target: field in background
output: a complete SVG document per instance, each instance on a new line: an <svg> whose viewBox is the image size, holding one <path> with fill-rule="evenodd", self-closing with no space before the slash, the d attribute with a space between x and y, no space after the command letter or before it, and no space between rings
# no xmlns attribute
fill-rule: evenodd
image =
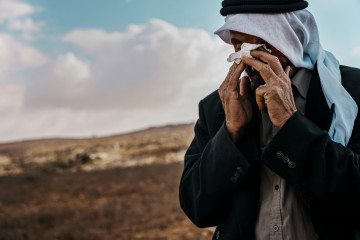
<svg viewBox="0 0 360 240"><path fill-rule="evenodd" d="M117 167L127 167L138 166L156 163L167 163L183 161L183 157L186 149L193 137L193 124L184 124L182 125L170 125L162 127L156 127L131 133L107 137L83 139L49 139L35 140L4 144L0 144L0 175L18 174L20 173L57 172L72 171L70 172L101 170Z"/></svg>
<svg viewBox="0 0 360 240"><path fill-rule="evenodd" d="M213 228L199 229L189 221L180 208L178 198L178 186L183 166L183 155L193 136L193 124L167 126L121 135L103 138L81 139L53 139L30 141L0 145L0 166L1 170L0 185L0 240L24 239L61 239L65 240L80 239L88 240L105 239L150 239L155 240L176 239L211 239Z"/></svg>

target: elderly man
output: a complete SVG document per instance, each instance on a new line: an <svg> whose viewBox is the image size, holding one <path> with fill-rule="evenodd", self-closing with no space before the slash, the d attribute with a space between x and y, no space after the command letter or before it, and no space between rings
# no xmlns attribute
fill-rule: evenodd
<svg viewBox="0 0 360 240"><path fill-rule="evenodd" d="M180 204L187 216L199 227L217 226L213 239L253 240L274 239L310 240L319 239L360 239L360 162L360 120L358 116L358 107L360 100L360 69L341 66L332 54L322 49L315 20L306 9L308 2L299 0L223 0L221 14L226 17L226 22L216 33L227 43L232 44L239 56L219 88L199 102L199 117L194 128L195 136L185 155L185 164L180 184ZM246 52L248 46L255 50Z"/></svg>

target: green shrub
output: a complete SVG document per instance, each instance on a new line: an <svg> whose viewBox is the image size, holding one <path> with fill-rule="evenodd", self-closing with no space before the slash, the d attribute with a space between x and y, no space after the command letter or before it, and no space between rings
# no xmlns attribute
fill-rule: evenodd
<svg viewBox="0 0 360 240"><path fill-rule="evenodd" d="M84 154L77 154L76 156L76 160L80 162L82 164L86 164L92 162L92 160L88 154L86 153L82 153Z"/></svg>
<svg viewBox="0 0 360 240"><path fill-rule="evenodd" d="M55 161L50 163L51 167L53 168L62 169L64 170L70 168L70 165L68 161L61 160L57 160Z"/></svg>
<svg viewBox="0 0 360 240"><path fill-rule="evenodd" d="M71 168L72 167L69 161L65 161L65 160L58 159L58 160L51 162L46 163L43 167L42 170L43 172L50 173L60 173Z"/></svg>

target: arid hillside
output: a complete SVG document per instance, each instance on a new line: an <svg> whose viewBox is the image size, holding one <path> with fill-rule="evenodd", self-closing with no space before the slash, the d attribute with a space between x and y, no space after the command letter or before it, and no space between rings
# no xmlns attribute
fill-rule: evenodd
<svg viewBox="0 0 360 240"><path fill-rule="evenodd" d="M156 127L130 133L106 137L83 139L46 139L0 144L0 176L5 175L22 173L37 172L89 171L100 169L107 169L115 167L126 167L137 166L155 163L166 163L182 161L186 149L193 137L193 124L184 124L182 125L170 125L162 127Z"/></svg>
<svg viewBox="0 0 360 240"><path fill-rule="evenodd" d="M175 125L149 129L137 132L102 138L82 139L47 139L4 144L0 144L0 165L1 169L0 186L0 240L49 240L95 240L99 239L111 240L115 239L170 240L198 239L203 240L211 239L214 228L200 229L194 226L187 218L180 208L178 198L178 187L183 166L183 155L193 136L193 124Z"/></svg>

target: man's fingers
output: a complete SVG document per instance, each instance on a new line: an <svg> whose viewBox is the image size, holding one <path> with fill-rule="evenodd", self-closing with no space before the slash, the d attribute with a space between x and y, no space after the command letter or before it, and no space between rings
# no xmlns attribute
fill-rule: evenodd
<svg viewBox="0 0 360 240"><path fill-rule="evenodd" d="M290 69L291 69L289 65L284 68L284 70L278 58L279 57L274 56L267 52L255 50L254 50L250 52L252 56L255 57L268 64L276 75L280 77L278 78L283 82L290 86L291 85L290 78Z"/></svg>
<svg viewBox="0 0 360 240"><path fill-rule="evenodd" d="M250 53L253 57L257 58L261 59L261 60L269 65L274 72L275 74L279 75L284 73L284 71L281 64L279 60L276 56L270 54L270 53L263 51L258 51L254 50Z"/></svg>
<svg viewBox="0 0 360 240"><path fill-rule="evenodd" d="M231 76L233 75L234 71L238 65L234 62L231 67L230 67L227 75L225 79L222 83L219 88L220 91L223 91L227 89L230 79Z"/></svg>
<svg viewBox="0 0 360 240"><path fill-rule="evenodd" d="M291 87L290 74L291 67L288 65L284 68L285 73L287 77L285 81L287 83L288 87L292 88Z"/></svg>
<svg viewBox="0 0 360 240"><path fill-rule="evenodd" d="M227 87L231 76L232 75L234 70L238 65L234 62L231 67L230 67L227 75L225 79L221 84L218 90L220 96L222 99L223 94Z"/></svg>
<svg viewBox="0 0 360 240"><path fill-rule="evenodd" d="M238 65L234 62L229 69L228 74L226 80L227 81L233 73L234 70L237 66Z"/></svg>
<svg viewBox="0 0 360 240"><path fill-rule="evenodd" d="M270 65L266 64L252 58L247 57L243 57L241 62L252 67L259 72L264 80L267 84L271 84L272 80L276 76L272 69L271 69Z"/></svg>
<svg viewBox="0 0 360 240"><path fill-rule="evenodd" d="M290 72L291 68L288 64L288 66L286 66L284 70L287 76L290 77Z"/></svg>
<svg viewBox="0 0 360 240"><path fill-rule="evenodd" d="M241 79L240 84L240 95L243 96L247 95L250 92L251 84L249 77L245 76L244 75Z"/></svg>
<svg viewBox="0 0 360 240"><path fill-rule="evenodd" d="M230 78L228 83L227 90L236 90L237 85L241 74L245 69L245 65L242 61L235 69L233 72L233 73Z"/></svg>
<svg viewBox="0 0 360 240"><path fill-rule="evenodd" d="M265 99L264 94L265 96L265 93L270 89L265 85L267 84L259 86L256 90L256 102L260 110L264 110L266 106Z"/></svg>

